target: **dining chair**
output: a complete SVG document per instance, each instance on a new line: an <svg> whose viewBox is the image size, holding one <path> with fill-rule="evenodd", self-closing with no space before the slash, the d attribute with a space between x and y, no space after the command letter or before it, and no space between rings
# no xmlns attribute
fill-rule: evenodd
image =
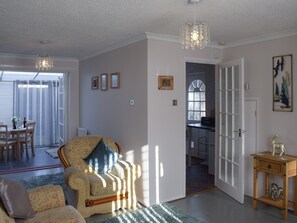
<svg viewBox="0 0 297 223"><path fill-rule="evenodd" d="M15 138L11 138L8 129L7 125L0 124L0 158L2 158L2 152L3 154L2 148L4 149L5 155L5 161L7 161L9 156L9 150L11 146L14 154L14 157L15 159L17 155L19 159L20 157L20 152L17 146L17 140L16 142Z"/></svg>
<svg viewBox="0 0 297 223"><path fill-rule="evenodd" d="M29 158L29 154L28 149L29 143L31 146L32 155L35 156L34 147L34 135L35 125L35 121L29 122L27 122L26 127L26 129L25 134L21 135L19 141L21 148L22 151L23 149L23 145L25 145L26 150L26 154L27 158Z"/></svg>

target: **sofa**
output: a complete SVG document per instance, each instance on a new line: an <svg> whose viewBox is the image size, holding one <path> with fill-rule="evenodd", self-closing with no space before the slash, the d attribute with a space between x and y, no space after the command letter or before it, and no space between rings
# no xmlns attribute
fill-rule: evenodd
<svg viewBox="0 0 297 223"><path fill-rule="evenodd" d="M0 202L0 222L3 223L65 223L85 223L85 220L76 209L69 205L65 205L65 200L63 191L61 187L56 185L47 185L28 190L28 195L34 212L35 212L34 217L27 219L16 219L9 216L3 203L4 202Z"/></svg>
<svg viewBox="0 0 297 223"><path fill-rule="evenodd" d="M120 148L118 144L108 137L87 135L85 136L79 136L72 139L65 145L61 146L58 151L58 154L64 167L64 175L65 181L68 187L68 191L66 195L68 203L74 206L85 218L95 214L99 214L112 212L121 208L136 208L137 204L137 199L135 189L135 182L141 175L141 170L140 166L123 160L120 155ZM113 155L119 157L105 173L99 173L94 166L90 166L86 159L97 150L100 143L104 144L108 151L112 151ZM102 153L99 153L98 157L103 157Z"/></svg>

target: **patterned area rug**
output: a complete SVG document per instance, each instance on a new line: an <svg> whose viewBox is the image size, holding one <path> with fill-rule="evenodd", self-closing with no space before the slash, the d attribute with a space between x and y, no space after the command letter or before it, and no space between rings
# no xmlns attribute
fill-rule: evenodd
<svg viewBox="0 0 297 223"><path fill-rule="evenodd" d="M184 213L178 208L166 203L155 205L150 207L137 210L121 214L120 216L106 219L101 218L97 220L95 216L85 220L88 223L141 223L141 222L145 223L149 222L154 223L202 223L203 221L197 219L191 216ZM19 180L18 181L23 183L26 188L29 189L40 186L48 184L61 185L65 194L66 190L66 185L64 181L64 173L57 173L57 174L37 176L31 178Z"/></svg>
<svg viewBox="0 0 297 223"><path fill-rule="evenodd" d="M146 208L122 214L120 216L101 220L97 220L95 219L91 220L87 220L87 223L149 223L147 222L154 223L202 223L203 221L197 219L191 216L184 213L178 208L166 203L162 203L164 204L159 204Z"/></svg>

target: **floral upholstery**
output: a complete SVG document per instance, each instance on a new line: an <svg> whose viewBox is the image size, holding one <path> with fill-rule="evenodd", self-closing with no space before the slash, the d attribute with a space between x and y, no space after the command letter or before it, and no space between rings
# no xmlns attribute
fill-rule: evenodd
<svg viewBox="0 0 297 223"><path fill-rule="evenodd" d="M141 174L141 169L139 165L133 164L123 160L118 160L111 170L104 174L99 174L83 160L85 158L91 153L101 139L103 139L106 145L113 150L119 153L119 149L116 143L108 137L96 136L80 136L70 140L67 144L60 147L58 154L65 168L64 175L65 181L69 188L69 196L67 196L67 201L77 209L84 217L88 217L93 214L98 213L108 213L124 207L131 208L136 207L137 202L135 190L135 180L139 178Z"/></svg>
<svg viewBox="0 0 297 223"><path fill-rule="evenodd" d="M31 202L32 207L36 214L34 218L24 220L11 218L8 216L2 204L0 204L0 222L7 223L52 223L85 223L84 219L76 209L69 205L65 205L65 201L63 191L61 187L52 185L47 185L28 190L29 198Z"/></svg>
<svg viewBox="0 0 297 223"><path fill-rule="evenodd" d="M52 208L60 207L65 205L65 200L62 188L59 186L49 185L45 185L47 186L42 186L32 189L28 191L29 195L29 198L31 202L33 210L36 212L41 212L49 209ZM47 194L46 195L46 196L43 195Z"/></svg>

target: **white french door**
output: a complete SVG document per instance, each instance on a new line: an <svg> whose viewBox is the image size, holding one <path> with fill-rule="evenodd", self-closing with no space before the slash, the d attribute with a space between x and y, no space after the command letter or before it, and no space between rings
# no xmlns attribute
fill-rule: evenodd
<svg viewBox="0 0 297 223"><path fill-rule="evenodd" d="M219 86L218 84L219 95L218 112L219 110L218 131L218 143L217 166L216 180L218 188L225 192L239 202L244 204L244 93L243 89L244 81L244 59L228 62L219 65Z"/></svg>

